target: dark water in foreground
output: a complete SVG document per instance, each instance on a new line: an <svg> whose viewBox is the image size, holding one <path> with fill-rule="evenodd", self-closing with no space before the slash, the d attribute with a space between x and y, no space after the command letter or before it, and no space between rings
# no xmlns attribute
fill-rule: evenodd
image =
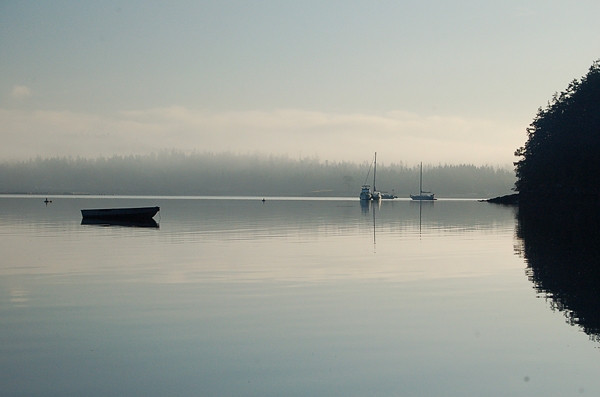
<svg viewBox="0 0 600 397"><path fill-rule="evenodd" d="M361 207L357 200L219 199L56 197L46 206L41 197L0 197L0 396L332 396L533 396L600 395L600 344L594 340L595 328L589 324L595 308L568 309L579 301L566 295L569 289L546 273L544 253L552 250L536 239L541 234L516 228L515 209L471 201L440 201L421 205L408 201L383 202L380 206ZM83 208L160 205L159 228L82 225L79 210ZM592 251L585 261L598 260Z"/></svg>

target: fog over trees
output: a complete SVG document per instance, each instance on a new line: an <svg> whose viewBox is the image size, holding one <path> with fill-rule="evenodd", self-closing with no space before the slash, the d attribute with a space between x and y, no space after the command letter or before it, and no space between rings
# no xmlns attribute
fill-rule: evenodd
<svg viewBox="0 0 600 397"><path fill-rule="evenodd" d="M189 155L175 151L163 151L159 153L145 156L118 156L93 158L38 158L20 162L7 162L0 164L0 193L153 195L187 195L210 196L219 195L254 196L358 196L362 183L373 184L372 162L357 163L320 161L317 157L296 159L258 154L243 155L228 153L194 153ZM423 165L423 189L435 192L438 197L489 197L509 193L515 182L514 172L505 168L490 166L458 165ZM419 193L419 166L407 166L402 163L379 162L377 168L377 190L393 192L400 197L407 197L411 193Z"/></svg>

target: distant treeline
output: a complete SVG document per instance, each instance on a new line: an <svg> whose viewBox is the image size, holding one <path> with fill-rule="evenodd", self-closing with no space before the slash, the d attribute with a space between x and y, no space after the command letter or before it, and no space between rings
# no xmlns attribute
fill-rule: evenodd
<svg viewBox="0 0 600 397"><path fill-rule="evenodd" d="M373 168L369 162L359 164L347 162L323 162L316 158L295 159L257 154L243 155L228 153L195 153L188 155L175 151L164 151L157 154L141 156L125 156L101 157L93 159L64 157L48 158L38 158L20 162L7 162L0 164L0 193L155 195L202 195L269 196L358 196L362 183L373 184ZM512 170L490 166L458 165L424 165L423 188L434 192L439 197L490 197L509 193L514 186L515 176ZM408 167L400 163L387 164L378 164L376 186L378 190L392 192L403 198L419 190L419 166Z"/></svg>

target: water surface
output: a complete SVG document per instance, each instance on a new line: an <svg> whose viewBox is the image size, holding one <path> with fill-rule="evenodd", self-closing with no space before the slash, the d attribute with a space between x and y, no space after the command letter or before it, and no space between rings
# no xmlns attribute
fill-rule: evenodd
<svg viewBox="0 0 600 397"><path fill-rule="evenodd" d="M41 197L0 197L0 341L0 387L3 396L190 396L367 396L466 396L596 395L600 393L598 343L562 313L538 287L524 256L522 236L517 233L515 209L469 200L444 200L421 204L402 199L363 207L358 200L337 199L217 198L54 197L47 206ZM157 228L81 224L80 208L160 205Z"/></svg>

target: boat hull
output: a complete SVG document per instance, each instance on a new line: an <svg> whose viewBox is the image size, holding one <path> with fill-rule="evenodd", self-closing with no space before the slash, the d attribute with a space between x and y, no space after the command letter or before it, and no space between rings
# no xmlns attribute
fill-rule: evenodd
<svg viewBox="0 0 600 397"><path fill-rule="evenodd" d="M370 190L370 186L368 185L363 185L359 196L360 200L366 201L367 200L371 200L372 198L372 194Z"/></svg>
<svg viewBox="0 0 600 397"><path fill-rule="evenodd" d="M434 194L426 195L422 195L422 194L420 195L410 195L410 197L412 200L421 201L432 201L436 200L434 196Z"/></svg>
<svg viewBox="0 0 600 397"><path fill-rule="evenodd" d="M82 216L85 219L112 220L137 221L142 221L152 219L160 209L159 207L137 207L135 208L120 208L98 209L85 209L81 210Z"/></svg>

